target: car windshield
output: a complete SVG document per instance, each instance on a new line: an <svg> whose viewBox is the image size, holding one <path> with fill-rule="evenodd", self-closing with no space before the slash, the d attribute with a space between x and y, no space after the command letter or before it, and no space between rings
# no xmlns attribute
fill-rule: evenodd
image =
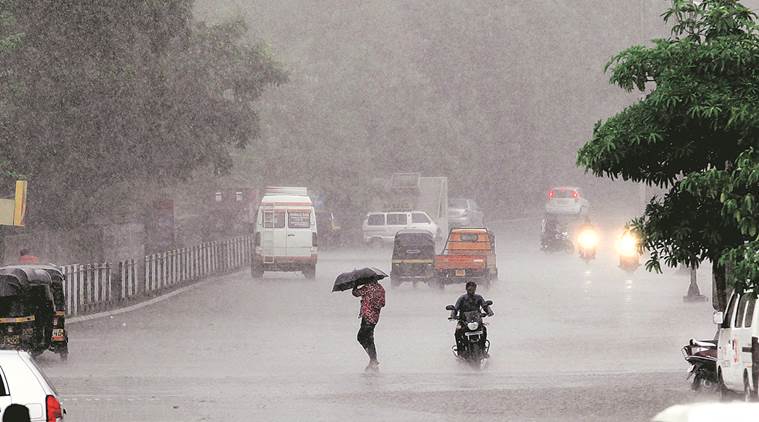
<svg viewBox="0 0 759 422"><path fill-rule="evenodd" d="M450 199L449 202L449 208L463 209L467 208L467 200L465 199Z"/></svg>

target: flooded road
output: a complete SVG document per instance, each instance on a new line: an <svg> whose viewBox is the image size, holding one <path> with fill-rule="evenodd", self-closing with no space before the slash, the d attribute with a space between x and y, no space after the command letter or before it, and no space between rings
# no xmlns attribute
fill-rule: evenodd
<svg viewBox="0 0 759 422"><path fill-rule="evenodd" d="M298 274L270 274L256 281L245 272L210 280L170 299L130 313L72 325L69 362L63 363L50 353L39 360L61 394L71 421L164 421L279 420L458 421L467 416L526 421L647 420L668 405L707 398L692 395L685 380L687 366L678 350L691 337L712 338L711 303L686 304L681 300L688 286L688 276L671 271L659 276L641 270L630 275L616 268L610 240L590 266L567 253L545 254L538 250L539 223L530 220L497 226L499 281L481 294L494 302L495 316L488 322L491 360L479 373L457 362L452 353L453 327L444 308L464 292L463 286L449 286L442 292L424 286L392 288L386 280L387 301L375 333L381 371L376 376L363 373L368 358L356 341L359 301L348 292L330 293L336 274L372 264L389 272L390 250L321 250L316 280L308 281ZM711 283L702 271L700 285L703 293L709 294Z"/></svg>

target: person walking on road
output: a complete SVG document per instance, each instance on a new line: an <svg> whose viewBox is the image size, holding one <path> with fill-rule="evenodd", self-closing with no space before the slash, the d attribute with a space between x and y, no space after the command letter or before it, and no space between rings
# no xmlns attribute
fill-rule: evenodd
<svg viewBox="0 0 759 422"><path fill-rule="evenodd" d="M379 319L381 308L385 306L385 290L376 280L359 287L353 287L352 294L356 297L361 297L361 304L359 316L361 319L361 326L357 335L357 339L368 355L370 360L365 370L368 371L378 371L379 361L378 363L376 348L374 341L374 331Z"/></svg>
<svg viewBox="0 0 759 422"><path fill-rule="evenodd" d="M20 250L19 264L35 264L39 263L39 258L36 256L32 255L30 250L26 248Z"/></svg>

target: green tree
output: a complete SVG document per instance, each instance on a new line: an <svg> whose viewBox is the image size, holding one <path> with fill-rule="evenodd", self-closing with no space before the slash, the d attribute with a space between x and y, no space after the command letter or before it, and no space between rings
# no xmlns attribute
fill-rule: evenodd
<svg viewBox="0 0 759 422"><path fill-rule="evenodd" d="M166 186L189 177L195 169L212 167L217 175L230 171L232 149L243 147L259 134L258 119L254 104L267 86L283 82L286 76L264 47L247 42L247 27L239 20L212 26L192 21L193 0L136 0L113 2L90 2L47 0L16 0L8 3L15 30L23 33L24 47L0 55L0 65L14 76L11 80L0 80L7 107L0 123L3 157L30 180L29 223L72 227L129 207L130 202L139 201L157 186Z"/></svg>
<svg viewBox="0 0 759 422"><path fill-rule="evenodd" d="M667 265L697 265L706 260L711 261L717 295L714 299L715 308L725 308L727 284L723 257L751 238L735 218L728 219L715 182L718 176L704 177L712 171L729 172L739 156L759 139L759 120L756 113L759 102L759 42L753 13L736 0L705 0L698 4L688 0L675 0L663 17L673 27L670 38L653 40L653 46L633 46L614 56L607 66L611 73L611 82L628 91L636 89L647 94L644 98L595 127L592 138L578 152L578 164L595 175L646 183L669 189L663 198L654 198L646 208L644 215L632 222L650 256L646 269L660 271L662 261Z"/></svg>

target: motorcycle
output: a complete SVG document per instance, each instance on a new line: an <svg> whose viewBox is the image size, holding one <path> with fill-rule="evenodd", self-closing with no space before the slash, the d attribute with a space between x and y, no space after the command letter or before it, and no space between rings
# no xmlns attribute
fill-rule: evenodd
<svg viewBox="0 0 759 422"><path fill-rule="evenodd" d="M636 236L629 232L625 232L618 241L617 248L619 255L619 267L624 270L631 273L635 271L640 265L640 255L638 251L638 240Z"/></svg>
<svg viewBox="0 0 759 422"><path fill-rule="evenodd" d="M565 251L569 253L574 253L574 245L570 239L567 231L559 231L561 232L556 232L546 237L541 240L541 249L545 252L550 252Z"/></svg>
<svg viewBox="0 0 759 422"><path fill-rule="evenodd" d="M578 249L580 258L587 263L596 258L596 251L599 240L599 236L595 229L588 227L581 231L578 237Z"/></svg>
<svg viewBox="0 0 759 422"><path fill-rule="evenodd" d="M713 340L698 340L690 339L689 343L681 349L684 358L690 365L687 380L693 378L690 388L694 391L699 391L704 390L712 392L716 392L719 385L717 371L717 342Z"/></svg>
<svg viewBox="0 0 759 422"><path fill-rule="evenodd" d="M455 316L456 308L452 305L446 306L446 310L451 311L451 315L448 320L458 321L456 329L463 329L463 340L460 346L453 346L452 349L455 356L462 361L467 363L476 369L480 369L484 360L488 359L489 353L490 341L486 339L482 342L486 331L485 324L482 318L495 315L490 307L493 302L489 300L484 303L485 314L478 311L464 312L459 320Z"/></svg>

